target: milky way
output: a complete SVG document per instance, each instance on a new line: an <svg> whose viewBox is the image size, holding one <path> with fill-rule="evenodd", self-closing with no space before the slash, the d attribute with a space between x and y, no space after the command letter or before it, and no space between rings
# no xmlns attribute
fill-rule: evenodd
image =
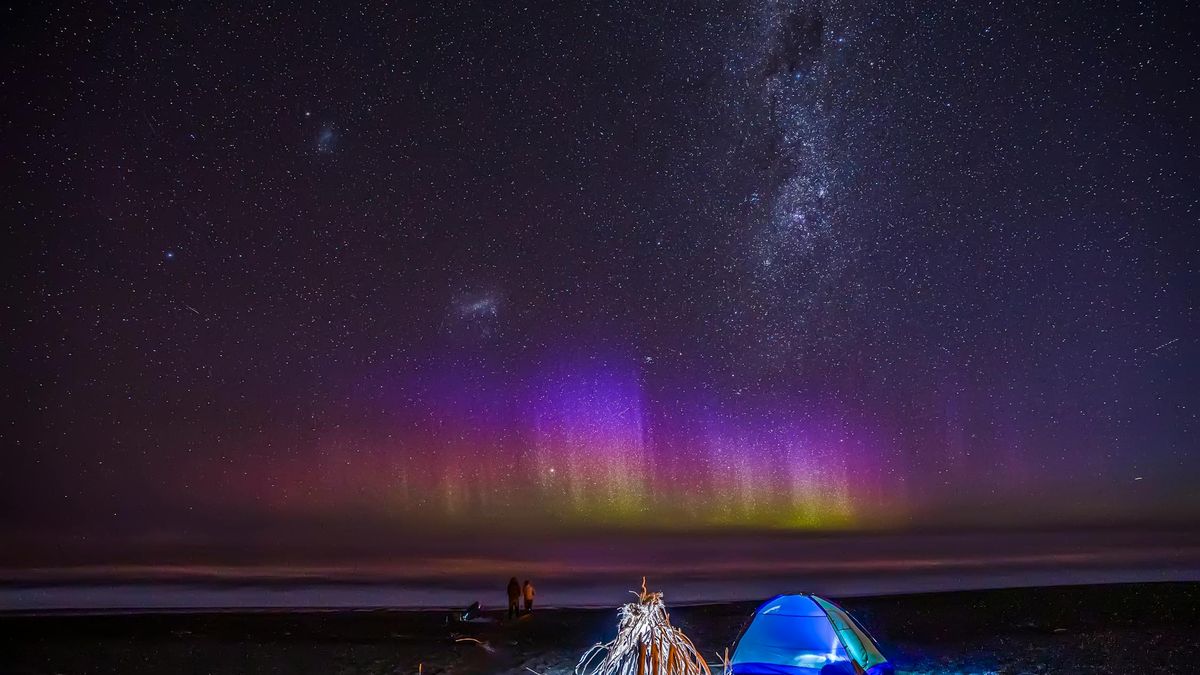
<svg viewBox="0 0 1200 675"><path fill-rule="evenodd" d="M365 523L381 534L487 529L585 533L600 529L805 530L1173 523L1197 517L1197 400L1195 43L1176 9L1120 2L1103 13L1038 2L920 8L839 1L637 5L472 3L423 7L192 6L111 14L84 3L13 10L5 53L6 235L13 258L6 301L4 458L0 462L3 527L30 540L92 542L101 537L219 541L233 524L298 525Z"/></svg>

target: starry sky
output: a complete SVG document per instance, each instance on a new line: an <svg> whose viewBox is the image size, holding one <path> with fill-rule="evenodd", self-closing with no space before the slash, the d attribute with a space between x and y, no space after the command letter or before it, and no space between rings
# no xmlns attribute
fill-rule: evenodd
<svg viewBox="0 0 1200 675"><path fill-rule="evenodd" d="M51 561L105 551L116 542L155 542L170 551L259 540L283 532L315 551L341 531L389 540L490 533L828 531L1181 525L1200 519L1200 346L1198 342L1197 21L1182 3L742 1L737 2L156 3L66 2L4 7L1 70L5 255L0 531Z"/></svg>

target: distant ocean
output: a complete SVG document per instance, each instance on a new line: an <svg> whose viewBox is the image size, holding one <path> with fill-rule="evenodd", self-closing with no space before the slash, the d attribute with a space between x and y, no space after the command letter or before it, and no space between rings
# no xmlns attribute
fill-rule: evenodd
<svg viewBox="0 0 1200 675"><path fill-rule="evenodd" d="M478 600L485 608L502 609L504 588L432 588L427 586L388 584L200 585L172 582L100 585L92 584L0 588L0 607L6 612L34 613L53 612L110 612L131 613L168 611L437 609L463 608ZM685 581L652 585L663 592L671 605L760 600L782 592L805 590L835 597L846 597L992 588L1168 581L1200 581L1200 568L1153 570L1094 570L1083 572L1047 570L1004 574L937 574L903 578L811 579L800 585L785 579L748 579L732 581ZM630 600L629 589L615 583L596 585L571 584L560 581L539 585L540 606L551 608L574 607L614 607Z"/></svg>
<svg viewBox="0 0 1200 675"><path fill-rule="evenodd" d="M478 600L485 609L504 608L506 582L511 575L534 580L540 607L614 607L628 600L646 574L652 589L663 591L668 604L751 601L790 591L809 591L840 597L1055 585L1200 580L1200 535L1139 533L977 534L968 535L742 536L720 538L648 539L631 546L627 539L556 542L519 555L464 558L455 556L303 566L276 563L253 566L146 566L94 565L84 568L0 569L0 612L112 612L116 611L426 609L462 608Z"/></svg>

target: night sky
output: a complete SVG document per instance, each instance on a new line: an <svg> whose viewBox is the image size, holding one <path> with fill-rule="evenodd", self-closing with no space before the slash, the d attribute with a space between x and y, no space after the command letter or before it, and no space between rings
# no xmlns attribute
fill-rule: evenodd
<svg viewBox="0 0 1200 675"><path fill-rule="evenodd" d="M751 2L341 3L31 3L3 8L0 122L5 247L0 532L45 564L105 554L119 542L174 551L237 546L281 532L317 551L349 528L382 541L512 532L549 536L653 530L716 532L1176 526L1200 519L1200 374L1197 18L1183 4Z"/></svg>

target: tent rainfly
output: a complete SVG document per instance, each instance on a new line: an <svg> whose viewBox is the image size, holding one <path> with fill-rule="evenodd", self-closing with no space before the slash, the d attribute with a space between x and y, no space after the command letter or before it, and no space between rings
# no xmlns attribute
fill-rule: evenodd
<svg viewBox="0 0 1200 675"><path fill-rule="evenodd" d="M778 595L759 607L738 641L729 664L729 672L738 675L894 675L894 668L879 651L871 638L846 611L829 601L811 594Z"/></svg>

